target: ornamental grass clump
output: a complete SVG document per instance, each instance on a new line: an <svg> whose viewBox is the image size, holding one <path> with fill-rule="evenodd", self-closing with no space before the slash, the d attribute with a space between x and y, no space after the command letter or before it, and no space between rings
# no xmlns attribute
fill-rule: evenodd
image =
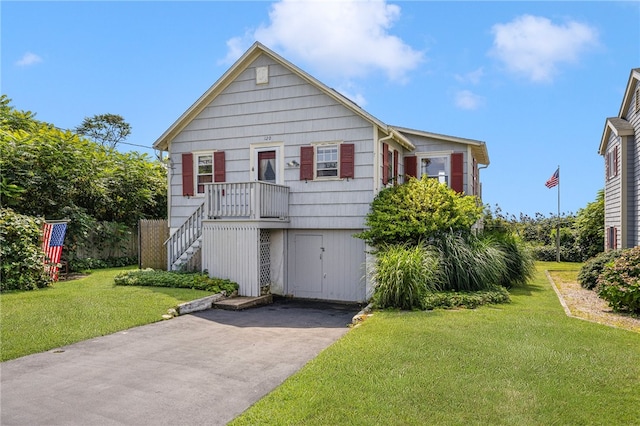
<svg viewBox="0 0 640 426"><path fill-rule="evenodd" d="M437 291L441 288L434 272L437 266L437 256L433 251L428 249L423 245L412 246L404 245L392 245L379 250L371 276L374 283L374 292L373 301L376 307L383 308L393 307L407 310L418 309L423 309L425 297L429 292Z"/></svg>
<svg viewBox="0 0 640 426"><path fill-rule="evenodd" d="M605 266L601 275L599 276L596 291L601 298L607 301L614 311L640 314L640 246L634 248L622 251L619 257Z"/></svg>
<svg viewBox="0 0 640 426"><path fill-rule="evenodd" d="M515 285L522 285L534 277L535 271L535 259L532 252L512 233L492 233L488 238L491 245L502 252L504 264L503 274L500 280L495 283L507 288L511 288Z"/></svg>
<svg viewBox="0 0 640 426"><path fill-rule="evenodd" d="M464 234L450 232L444 233L433 239L432 244L437 251L439 256L437 275L446 291L477 291L487 289L494 285L502 282L508 274L504 253L490 242L490 240L478 238L472 234Z"/></svg>

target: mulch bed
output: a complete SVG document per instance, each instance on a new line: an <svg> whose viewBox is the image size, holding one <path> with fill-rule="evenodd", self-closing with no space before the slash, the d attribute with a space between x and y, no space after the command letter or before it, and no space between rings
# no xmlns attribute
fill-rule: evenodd
<svg viewBox="0 0 640 426"><path fill-rule="evenodd" d="M568 315L574 317L615 327L621 328L640 333L640 318L625 314L613 312L606 301L598 297L594 291L585 289L578 283L574 281L564 279L562 274L553 271L549 271L548 276L552 285L556 291Z"/></svg>

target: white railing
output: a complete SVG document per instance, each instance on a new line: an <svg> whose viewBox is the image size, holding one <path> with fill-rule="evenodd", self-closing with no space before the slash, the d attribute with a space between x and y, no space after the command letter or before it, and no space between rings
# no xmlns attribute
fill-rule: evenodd
<svg viewBox="0 0 640 426"><path fill-rule="evenodd" d="M173 233L165 243L168 249L168 263L169 271L173 269L177 261L196 241L202 235L202 221L204 214L204 203L196 209L196 210L181 226L177 231Z"/></svg>
<svg viewBox="0 0 640 426"><path fill-rule="evenodd" d="M265 182L256 181L254 182L220 183L206 184L205 203L205 216L211 219L234 218L244 218L252 220L268 218L288 219L288 209L289 187Z"/></svg>

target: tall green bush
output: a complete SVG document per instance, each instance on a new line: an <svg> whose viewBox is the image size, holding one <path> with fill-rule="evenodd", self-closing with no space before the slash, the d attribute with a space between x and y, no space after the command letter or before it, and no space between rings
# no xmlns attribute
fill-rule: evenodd
<svg viewBox="0 0 640 426"><path fill-rule="evenodd" d="M1 261L0 274L0 291L15 290L31 290L48 286L51 282L51 278L46 274L43 261L44 255L39 242L41 234L42 220L36 218L15 213L12 209L2 208L0 212L0 257Z"/></svg>
<svg viewBox="0 0 640 426"><path fill-rule="evenodd" d="M606 264L610 263L620 256L622 250L608 250L610 251L603 252L585 262L581 268L577 277L578 282L580 283L582 287L591 290L596 288L598 280L598 278L605 268Z"/></svg>
<svg viewBox="0 0 640 426"><path fill-rule="evenodd" d="M623 250L621 254L612 262L606 264L602 273L598 279L597 292L600 297L607 301L614 311L631 312L631 313L640 314L640 246L634 248Z"/></svg>
<svg viewBox="0 0 640 426"><path fill-rule="evenodd" d="M435 179L430 179L425 176L420 180L412 178L407 182L401 185L383 189L372 202L370 212L366 218L366 225L368 229L357 235L371 246L378 247L391 244L407 244L413 246L443 231L469 230L480 218L482 213L482 206L478 205L476 197L460 195L445 184L440 183Z"/></svg>

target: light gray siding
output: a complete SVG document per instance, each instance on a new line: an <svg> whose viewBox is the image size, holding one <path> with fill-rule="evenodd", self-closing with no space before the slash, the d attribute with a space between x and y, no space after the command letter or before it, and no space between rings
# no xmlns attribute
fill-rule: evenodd
<svg viewBox="0 0 640 426"><path fill-rule="evenodd" d="M640 99L637 99L640 86L640 82L636 81L635 87L632 88L632 98L630 101L628 109L625 113L627 119L633 128L635 135L628 137L629 177L628 187L629 203L629 247L640 245L640 111L635 107L640 104Z"/></svg>
<svg viewBox="0 0 640 426"><path fill-rule="evenodd" d="M621 201L622 183L621 174L607 178L605 171L605 174L605 233L608 228L614 227L620 230L622 225L622 205ZM607 152L604 157L606 163L607 153L614 153L617 146L619 157L621 152L620 146L621 146L620 138L611 133L607 147ZM621 247L621 232L617 233L618 240L615 247Z"/></svg>
<svg viewBox="0 0 640 426"><path fill-rule="evenodd" d="M250 181L250 145L268 142L281 143L284 147L284 164L294 160L300 163L300 147L320 142L336 142L355 144L355 179L301 181L299 168L285 167L283 184L290 187L290 228L362 228L365 215L373 198L373 166L372 145L373 125L280 64L262 55L232 82L194 119L171 142L171 227L178 227L203 200L199 197L182 197L182 154L197 151L225 151L227 182ZM259 66L269 66L269 84L256 85L255 68Z"/></svg>

